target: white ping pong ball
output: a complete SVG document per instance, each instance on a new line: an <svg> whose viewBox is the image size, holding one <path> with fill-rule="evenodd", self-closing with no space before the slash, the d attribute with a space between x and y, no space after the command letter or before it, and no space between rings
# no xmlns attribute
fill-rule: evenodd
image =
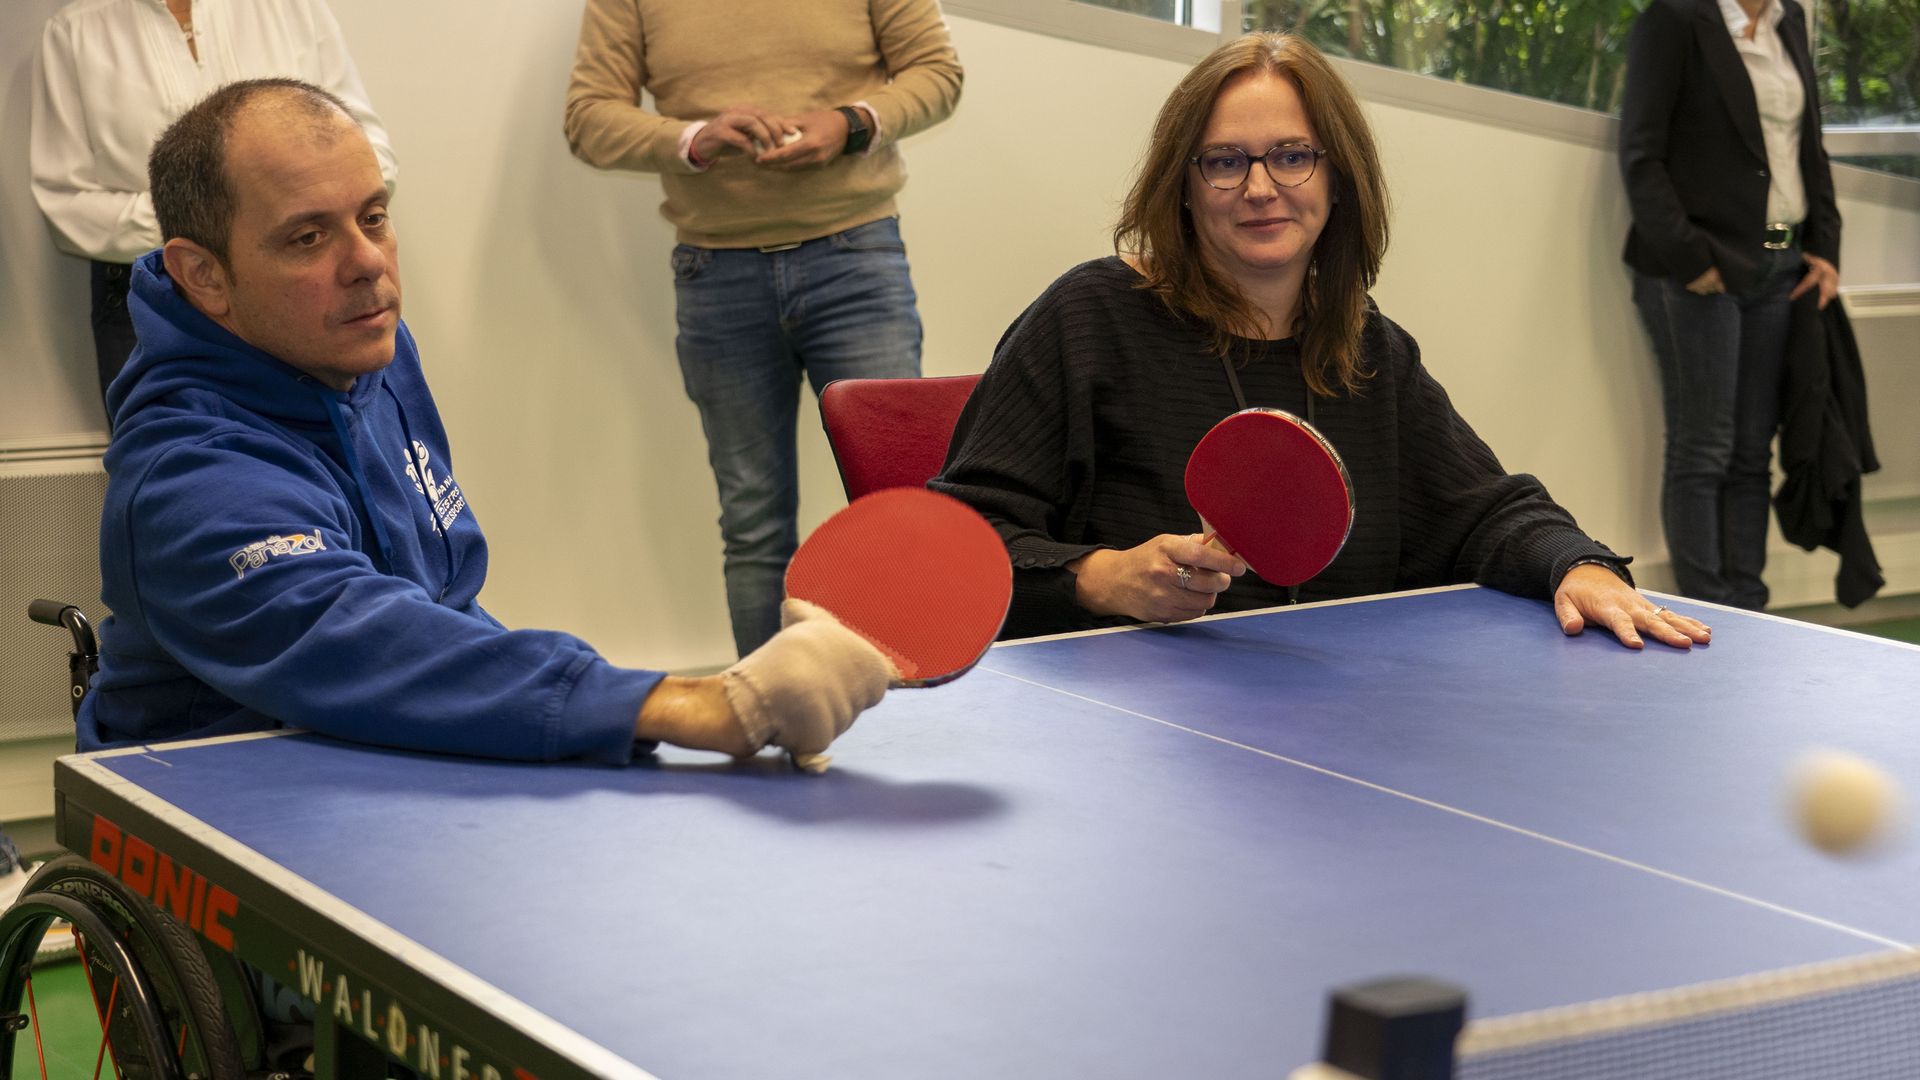
<svg viewBox="0 0 1920 1080"><path fill-rule="evenodd" d="M1803 755L1794 772L1793 810L1803 837L1816 848L1831 854L1852 853L1880 839L1889 829L1898 810L1899 795L1896 785L1882 770L1860 757L1834 750L1820 750Z"/></svg>

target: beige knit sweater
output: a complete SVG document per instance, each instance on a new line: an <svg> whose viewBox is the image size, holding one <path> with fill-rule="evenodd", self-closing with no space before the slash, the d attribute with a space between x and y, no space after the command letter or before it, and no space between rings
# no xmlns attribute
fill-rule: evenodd
<svg viewBox="0 0 1920 1080"><path fill-rule="evenodd" d="M894 197L906 179L897 142L948 117L960 96L962 72L936 0L588 0L566 101L565 130L574 154L596 167L660 172L666 197L661 209L683 243L720 248L758 247L815 238L895 214ZM677 143L688 125L744 103L787 116L866 101L878 118L882 137L870 153L839 157L819 168L785 171L758 168L745 155L726 156L701 173L680 158ZM652 95L655 112L641 107L642 90Z"/></svg>

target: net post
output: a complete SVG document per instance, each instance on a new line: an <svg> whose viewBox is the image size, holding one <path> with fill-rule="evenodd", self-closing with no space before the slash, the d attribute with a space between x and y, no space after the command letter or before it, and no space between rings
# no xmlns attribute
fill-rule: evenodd
<svg viewBox="0 0 1920 1080"><path fill-rule="evenodd" d="M1454 1043L1466 1020L1466 995L1459 987L1427 978L1394 977L1338 988L1330 996L1321 1063L1294 1072L1292 1080L1451 1080L1453 1074Z"/></svg>

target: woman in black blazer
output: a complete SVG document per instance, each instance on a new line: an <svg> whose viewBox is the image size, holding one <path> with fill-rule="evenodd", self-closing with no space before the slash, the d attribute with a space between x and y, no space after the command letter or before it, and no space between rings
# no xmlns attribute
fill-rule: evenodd
<svg viewBox="0 0 1920 1080"><path fill-rule="evenodd" d="M1667 427L1661 515L1679 591L1696 598L1759 610L1769 597L1763 580L1769 509L1770 445L1778 424L1789 301L1816 288L1822 308L1837 294L1840 221L1824 149L1804 11L1796 0L1654 0L1636 20L1630 39L1619 153L1633 220L1623 256L1635 273L1634 298L1659 360Z"/></svg>

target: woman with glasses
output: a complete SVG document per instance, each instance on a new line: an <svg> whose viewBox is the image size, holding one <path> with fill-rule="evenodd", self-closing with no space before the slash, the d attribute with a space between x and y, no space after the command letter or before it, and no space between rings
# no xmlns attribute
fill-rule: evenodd
<svg viewBox="0 0 1920 1080"><path fill-rule="evenodd" d="M1792 301L1811 291L1822 309L1837 295L1840 220L1821 130L1805 13L1795 0L1653 0L1637 18L1630 39L1618 154L1633 218L1623 256L1634 272L1634 299L1660 367L1667 430L1661 514L1677 585L1687 596L1758 610L1770 597L1762 577L1769 529L1771 444L1780 421Z"/></svg>
<svg viewBox="0 0 1920 1080"><path fill-rule="evenodd" d="M1299 600L1321 600L1469 580L1554 603L1557 620L1569 634L1592 622L1637 647L1643 633L1677 648L1708 639L1706 627L1648 603L1626 581L1625 560L1586 536L1532 477L1507 474L1424 369L1414 340L1376 310L1368 296L1387 244L1387 194L1372 136L1353 94L1321 54L1297 37L1267 32L1219 48L1184 78L1163 107L1114 234L1119 255L1076 266L1052 285L1008 330L958 425L944 470L930 486L971 503L994 523L1008 543L1016 581L1009 637L1139 621L1169 621L1289 602L1288 591L1248 575L1239 560L1203 545L1182 485L1186 457L1215 422L1244 407L1273 407L1308 418L1345 458L1356 508L1348 543L1327 570L1298 589Z"/></svg>

